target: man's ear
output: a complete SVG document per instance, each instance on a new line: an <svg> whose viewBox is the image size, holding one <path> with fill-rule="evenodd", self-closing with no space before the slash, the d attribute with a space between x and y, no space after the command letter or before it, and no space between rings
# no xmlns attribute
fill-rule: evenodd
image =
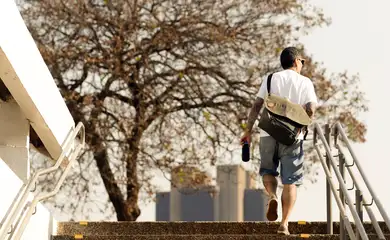
<svg viewBox="0 0 390 240"><path fill-rule="evenodd" d="M295 59L293 65L295 67L299 66L298 65L297 61L299 60L297 59Z"/></svg>

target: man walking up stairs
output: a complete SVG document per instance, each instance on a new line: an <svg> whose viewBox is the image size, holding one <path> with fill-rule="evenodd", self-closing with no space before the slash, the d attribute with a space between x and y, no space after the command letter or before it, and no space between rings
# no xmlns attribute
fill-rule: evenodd
<svg viewBox="0 0 390 240"><path fill-rule="evenodd" d="M276 177L279 176L278 167L280 163L280 175L283 186L282 201L282 221L277 233L285 235L289 235L288 224L288 219L291 213L296 200L297 191L296 186L302 184L303 174L303 156L304 158L303 143L305 132L298 129L291 144L288 145L282 141L284 137L281 132L276 130L275 134L272 134L272 127L261 131L260 146L260 156L261 160L260 169L260 174L263 178L263 184L269 196L267 215L268 221L277 221L278 200L276 192L277 188L277 181ZM291 104L286 104L280 112L285 113L284 117L290 122L296 120L291 118L291 112L295 113L300 111L290 107L298 104L298 108L302 108L302 112L307 113L306 118L311 118L314 114L315 105L317 104L317 97L314 89L313 84L309 78L299 75L304 65L304 60L297 48L289 47L283 50L280 56L281 65L284 70L268 76L267 80L263 81L252 108L250 112L246 131L241 139L241 143L250 142L251 132L254 124L257 119L267 97L274 95L288 100ZM266 107L263 111L260 120L268 117L267 112L269 108L275 108L266 103ZM277 137L283 137L279 140ZM296 111L289 111L292 109Z"/></svg>

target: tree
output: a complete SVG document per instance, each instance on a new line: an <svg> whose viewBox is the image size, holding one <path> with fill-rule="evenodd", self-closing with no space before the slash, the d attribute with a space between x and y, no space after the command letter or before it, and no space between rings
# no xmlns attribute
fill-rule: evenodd
<svg viewBox="0 0 390 240"><path fill-rule="evenodd" d="M116 1L86 0L82 1L43 0L24 2L21 7L24 19L76 122L81 121L86 125L87 148L79 166L96 166L115 211L118 220L136 220L140 213L138 205L140 189L152 194L153 186L151 180L156 169L164 173L169 173L171 167L183 164L207 167L228 158L239 147L238 142L249 109L262 80L267 74L280 68L278 58L283 47L290 45L300 46L307 56L304 74L313 80L321 105L317 115L318 121L339 120L347 126L349 135L354 141L364 141L366 128L354 115L359 112L367 110L363 94L358 88L358 76L349 76L345 73L328 75L323 67L309 56L299 42L299 37L309 32L313 28L331 23L320 10L305 1L290 0L276 1L236 0L152 0ZM93 190L86 178L86 169L77 172L68 182L77 181L80 195ZM84 201L80 197L77 202Z"/></svg>

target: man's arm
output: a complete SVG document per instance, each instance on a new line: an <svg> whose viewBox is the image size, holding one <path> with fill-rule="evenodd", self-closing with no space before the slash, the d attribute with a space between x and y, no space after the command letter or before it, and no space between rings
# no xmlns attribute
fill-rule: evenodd
<svg viewBox="0 0 390 240"><path fill-rule="evenodd" d="M305 104L304 108L306 112L310 118L314 118L313 117L315 113L316 108L316 104L313 102L307 102L309 103Z"/></svg>
<svg viewBox="0 0 390 240"><path fill-rule="evenodd" d="M263 98L257 97L251 109L249 114L247 126L246 130L249 134L251 132L254 124L256 120L257 119L264 102Z"/></svg>
<svg viewBox="0 0 390 240"><path fill-rule="evenodd" d="M312 118L314 117L315 112L318 102L314 86L311 80L309 80L307 86L306 84L307 90L307 92L305 100L306 104L305 104L304 108L309 117Z"/></svg>
<svg viewBox="0 0 390 240"><path fill-rule="evenodd" d="M266 81L263 81L263 82L260 87L259 91L250 111L247 123L246 129L245 129L243 137L241 139L241 143L246 142L250 142L251 133L255 122L258 117L258 116L263 105L267 90L266 87Z"/></svg>

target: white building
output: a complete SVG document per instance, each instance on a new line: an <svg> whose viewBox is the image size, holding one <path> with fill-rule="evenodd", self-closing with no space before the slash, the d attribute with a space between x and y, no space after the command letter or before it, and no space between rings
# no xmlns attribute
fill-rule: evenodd
<svg viewBox="0 0 390 240"><path fill-rule="evenodd" d="M195 168L191 167L179 167L172 170L171 188L170 192L159 192L156 196L156 221L235 221L239 222L246 221L266 221L265 214L267 196L262 189L258 189L256 185L256 179L240 165L222 165L217 167L216 182L215 186L211 182L211 177Z"/></svg>
<svg viewBox="0 0 390 240"><path fill-rule="evenodd" d="M46 193L29 193L34 187L33 178L30 174L29 150L30 146L30 134L34 133L33 140L43 144L48 155L54 160L65 159L64 163L75 158L84 142L84 130L82 125L78 125L80 129L75 128L75 124L67 107L24 22L13 0L1 0L0 5L0 172L0 187L2 191L0 199L0 217L4 217L0 227L0 240L4 239L9 233L9 226L13 225L13 239L19 239L18 234L24 233L23 238L31 240L50 239L53 223L51 215L42 205L38 204L36 210L34 206L40 197L45 197ZM73 144L75 135L79 129L82 133L81 144ZM21 193L12 210L10 207L20 188ZM24 216L21 220L19 225L15 225L19 216ZM25 207L26 211L24 215L19 212ZM62 169L68 171L71 166ZM69 150L65 149L68 142ZM24 232L22 226L27 226ZM35 212L30 219L28 217ZM9 209L13 211L7 213Z"/></svg>

